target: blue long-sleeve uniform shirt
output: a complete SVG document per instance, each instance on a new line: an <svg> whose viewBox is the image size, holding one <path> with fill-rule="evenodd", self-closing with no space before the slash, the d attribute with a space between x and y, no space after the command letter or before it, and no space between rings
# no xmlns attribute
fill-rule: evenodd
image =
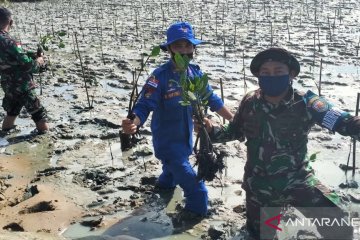
<svg viewBox="0 0 360 240"><path fill-rule="evenodd" d="M181 87L177 84L169 80L173 80L179 83L180 79L180 74L174 71L174 66L171 60L155 70L146 82L141 93L139 100L134 107L133 112L141 119L141 126L145 122L151 111L153 111L151 126L155 156L161 160L188 157L192 152L193 143L192 136L193 127L192 116L192 106L182 106L178 103L181 101ZM208 98L208 103L211 111L217 111L223 107L223 101L214 93ZM201 77L202 73L198 65L190 64L188 70L188 77L198 76ZM208 91L212 90L209 84L207 87Z"/></svg>

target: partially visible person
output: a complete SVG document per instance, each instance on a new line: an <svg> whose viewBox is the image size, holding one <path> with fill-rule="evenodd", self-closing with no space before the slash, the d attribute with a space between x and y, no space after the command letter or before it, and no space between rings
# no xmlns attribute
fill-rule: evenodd
<svg viewBox="0 0 360 240"><path fill-rule="evenodd" d="M44 64L44 59L41 55L34 59L30 58L22 48L20 43L10 36L9 32L13 24L12 14L6 7L0 7L0 66L1 86L5 94L2 105L7 114L4 119L2 125L2 131L8 131L15 127L15 120L24 106L35 122L38 133L45 133L49 128L47 121L47 116L45 108L41 105L40 101L35 92L35 84L32 78L32 73L37 73Z"/></svg>
<svg viewBox="0 0 360 240"><path fill-rule="evenodd" d="M317 180L309 163L307 152L308 133L315 124L346 136L351 136L360 140L360 117L355 117L346 112L339 109L325 99L309 91L305 93L293 88L291 83L300 71L300 64L292 54L281 48L271 48L257 54L251 62L250 69L253 75L258 78L260 88L245 95L240 104L232 122L225 126L214 126L210 120L204 120L213 142L223 142L237 139L241 141L247 140L247 158L242 186L246 193L246 213L247 219L246 226L252 240L262 238L260 230L264 223L260 223L260 214L265 214L261 209L265 207L274 207L275 211L271 217L277 216L282 208L291 205L303 209L306 218L325 218L332 219L336 216L345 217L345 213L340 207L342 202L340 197ZM352 227L329 227L323 226L318 228L319 233L326 239L352 239ZM328 207L332 209L320 213L312 210L306 211L307 207ZM276 229L268 227L269 232L266 239L273 239Z"/></svg>
<svg viewBox="0 0 360 240"><path fill-rule="evenodd" d="M170 26L167 32L167 40L164 44L160 45L162 50L169 52L170 58L168 62L155 69L144 86L139 100L135 106L133 112L136 116L134 120L124 119L122 122L123 133L131 134L135 133L137 127L143 125L151 112L153 112L152 116L151 127L155 156L160 159L163 165L162 169L163 171L158 180L157 186L161 188L174 188L177 184L184 190L185 202L185 211L192 213L196 216L206 216L208 208L208 194L207 189L203 181L197 180L196 173L193 169L189 161L189 157L192 153L193 147L193 123L192 118L193 114L193 110L191 106L182 106L179 102L181 99L181 87L173 81L180 82L180 74L174 60L175 52L192 58L195 46L202 42L194 37L192 26L186 22L179 22ZM232 115L224 105L222 101L216 94L212 93L209 98L209 102L210 110L216 112L223 117L228 120L232 119ZM202 77L202 73L198 65L190 64L187 73L190 78L197 76ZM206 90L211 91L211 87L208 85Z"/></svg>

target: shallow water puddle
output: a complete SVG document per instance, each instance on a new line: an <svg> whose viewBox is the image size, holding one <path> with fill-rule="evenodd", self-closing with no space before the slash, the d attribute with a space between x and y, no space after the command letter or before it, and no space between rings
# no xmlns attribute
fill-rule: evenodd
<svg viewBox="0 0 360 240"><path fill-rule="evenodd" d="M63 234L63 236L72 239L76 238L83 239L101 239L101 236L113 236L126 235L139 238L140 239L161 239L165 240L180 239L185 239L190 240L198 238L192 236L187 233L181 233L172 235L174 230L170 218L165 214L168 212L175 212L175 207L176 203L182 200L182 192L178 187L172 195L161 195L164 197L154 201L163 201L167 202L167 206L164 208L163 204L161 203L145 205L135 210L129 215L129 212L119 212L114 215L105 216L105 219L110 219L113 224L109 227L97 229L97 230L91 232L89 227L85 227L78 223L70 226ZM96 218L85 218L88 220Z"/></svg>
<svg viewBox="0 0 360 240"><path fill-rule="evenodd" d="M74 99L74 95L73 93L74 89L74 85L65 85L61 86L54 86L54 95L56 95L60 96L65 100L69 101Z"/></svg>

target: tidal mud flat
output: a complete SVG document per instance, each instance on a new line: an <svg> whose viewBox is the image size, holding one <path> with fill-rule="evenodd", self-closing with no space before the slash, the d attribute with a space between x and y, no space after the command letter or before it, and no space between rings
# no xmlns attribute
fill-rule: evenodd
<svg viewBox="0 0 360 240"><path fill-rule="evenodd" d="M241 185L246 155L245 145L236 141L228 143L224 147L228 150L227 167L220 179L208 183L211 215L191 228L175 231L166 213L176 212L176 205L182 201L181 190L177 188L173 194L153 193L153 185L161 169L161 163L152 155L150 120L141 130L144 140L136 147L126 152L120 151L119 134L121 119L125 117L134 75L141 67L142 53L150 53L152 47L164 41L166 27L178 20L186 20L194 25L197 36L206 42L196 49L195 61L210 77L210 83L220 96L220 78L224 84L224 102L234 112L245 92L257 88L257 82L250 72L249 67L251 59L260 50L273 46L283 47L295 53L301 63L301 73L293 84L300 89L318 92L321 60L321 94L338 106L354 114L356 93L360 91L359 74L360 3L356 0L326 1L157 1L61 1L13 2L8 6L14 13L15 26L11 34L19 39L25 49L35 49L40 38L51 35L53 39L46 54L51 60L51 71L33 76L38 84L38 92L48 112L51 130L48 134L38 136L31 133L35 126L26 112L22 112L17 122L17 130L0 138L0 239L110 239L115 236L126 235L142 239L243 239L241 229L245 223L244 208L244 194ZM358 179L358 170L353 178L339 168L339 164L346 164L349 152L350 139L315 127L309 139L309 154L319 152L313 165L320 180L347 199L349 209L355 212L359 210L360 193L354 184L351 188L339 188L341 184ZM156 66L166 61L167 53L161 53L160 57L151 60L140 77L140 86ZM65 31L66 35L59 37L58 31ZM5 116L4 111L0 111L0 120Z"/></svg>

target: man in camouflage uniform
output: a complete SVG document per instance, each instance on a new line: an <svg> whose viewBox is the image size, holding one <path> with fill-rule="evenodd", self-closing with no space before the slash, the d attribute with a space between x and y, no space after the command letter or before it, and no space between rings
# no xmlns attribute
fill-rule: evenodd
<svg viewBox="0 0 360 240"><path fill-rule="evenodd" d="M300 64L290 53L283 49L277 48L270 48L256 55L250 66L251 71L259 80L259 89L247 94L243 99L232 122L225 127L213 126L209 120L205 122L213 140L220 142L238 139L242 141L246 138L247 154L243 184L243 188L246 192L246 204L247 230L252 238L260 239L260 213L263 214L261 207L280 207L290 205L297 207L333 207L333 211L323 213L321 217L330 217L337 214L344 216L344 212L339 208L340 198L320 183L314 176L314 171L309 165L309 160L307 156L307 150L308 134L312 126L316 124L346 136L350 136L360 139L360 118L352 116L348 113L334 107L331 103L309 91L305 94L292 87L292 80L300 73ZM339 230L319 227L318 232L325 237L331 237L331 239L352 239L352 227ZM320 217L311 212L302 212L308 218ZM274 236L276 230L272 228L273 232L269 236Z"/></svg>
<svg viewBox="0 0 360 240"><path fill-rule="evenodd" d="M16 42L8 33L13 24L12 15L8 9L1 7L0 10L0 67L1 85L5 95L2 106L7 113L2 125L2 130L7 131L13 128L16 118L24 105L26 110L30 113L39 133L43 133L49 129L46 119L46 112L35 93L35 84L32 79L32 73L38 72L41 66L44 65L44 60L42 56L38 56L34 60L25 53L21 47L20 43Z"/></svg>

